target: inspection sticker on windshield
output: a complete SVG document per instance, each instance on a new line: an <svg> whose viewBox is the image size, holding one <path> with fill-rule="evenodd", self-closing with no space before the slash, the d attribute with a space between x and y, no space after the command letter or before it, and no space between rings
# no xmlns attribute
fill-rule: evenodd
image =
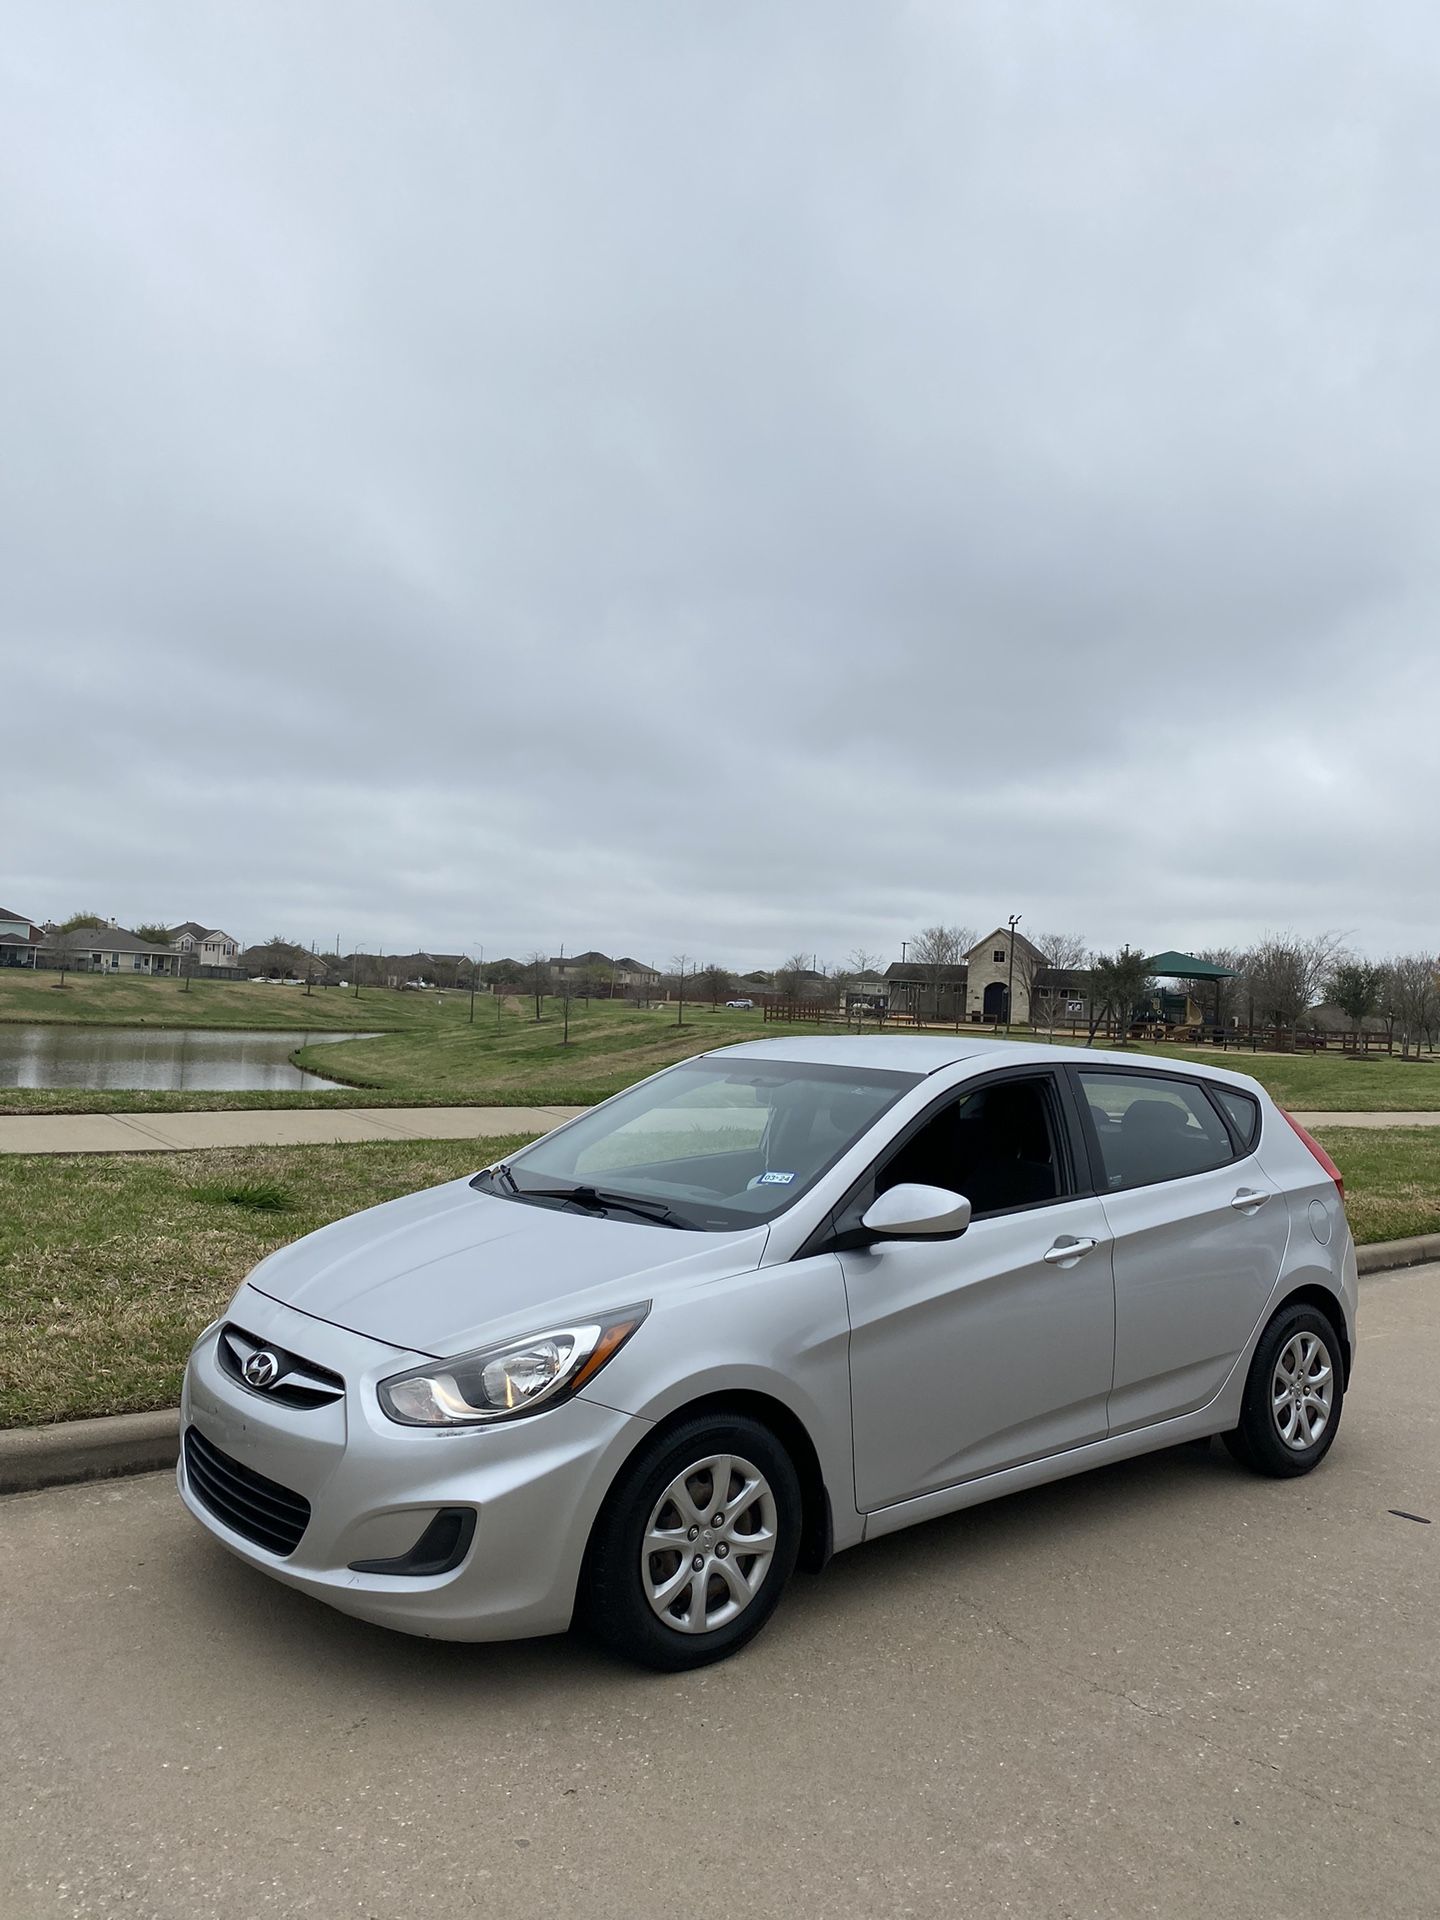
<svg viewBox="0 0 1440 1920"><path fill-rule="evenodd" d="M786 1171L768 1171L760 1175L758 1185L788 1185L795 1179L795 1173Z"/></svg>

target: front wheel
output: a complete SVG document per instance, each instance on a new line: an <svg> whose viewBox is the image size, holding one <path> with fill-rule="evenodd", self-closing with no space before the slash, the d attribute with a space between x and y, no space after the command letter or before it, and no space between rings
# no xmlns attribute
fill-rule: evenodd
<svg viewBox="0 0 1440 1920"><path fill-rule="evenodd" d="M762 1424L744 1415L698 1417L642 1449L621 1474L596 1523L577 1596L577 1624L602 1644L646 1666L667 1672L699 1667L735 1653L758 1633L773 1612L796 1561L801 1533L802 1498L796 1469L778 1439Z"/></svg>
<svg viewBox="0 0 1440 1920"><path fill-rule="evenodd" d="M1304 1304L1278 1311L1263 1334L1251 1362L1238 1427L1223 1437L1230 1452L1244 1466L1267 1477L1294 1477L1314 1470L1333 1444L1342 1411L1344 1395L1342 1348L1335 1327L1324 1313Z"/></svg>

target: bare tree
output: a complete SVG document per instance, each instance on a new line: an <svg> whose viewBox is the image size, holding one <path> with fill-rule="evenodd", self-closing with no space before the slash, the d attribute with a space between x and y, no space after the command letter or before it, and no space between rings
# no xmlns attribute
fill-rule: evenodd
<svg viewBox="0 0 1440 1920"><path fill-rule="evenodd" d="M1241 1013L1247 1002L1246 972L1249 957L1237 948L1211 947L1202 950L1196 957L1212 965L1228 969L1233 977L1206 983L1204 992L1214 1010L1219 1028L1227 1029L1238 1024Z"/></svg>
<svg viewBox="0 0 1440 1920"><path fill-rule="evenodd" d="M1028 1010L1028 1020L1032 1029L1039 1025L1042 1010L1053 1030L1055 993L1040 987L1040 974L1049 971L1067 972L1082 969L1085 964L1087 949L1082 936L1057 933L1041 934L1033 940L1017 933L1013 937L1014 975L1017 985L1022 989Z"/></svg>
<svg viewBox="0 0 1440 1920"><path fill-rule="evenodd" d="M1040 954L1044 970L1061 975L1082 975L1087 971L1088 947L1083 935L1050 932L1039 935L1033 943ZM1047 994L1042 990L1049 1030L1053 1032L1060 987L1056 983ZM1032 997L1031 1024L1035 1025L1035 1011Z"/></svg>
<svg viewBox="0 0 1440 1920"><path fill-rule="evenodd" d="M795 953L775 973L775 985L778 992L788 999L798 997L804 978L810 973L812 956L808 953Z"/></svg>
<svg viewBox="0 0 1440 1920"><path fill-rule="evenodd" d="M1424 1041L1428 1041L1433 1052L1435 1030L1440 1021L1440 982L1437 978L1436 956L1426 954L1396 956L1387 965L1386 1011L1400 1031L1402 1058L1409 1058L1412 1041L1417 1057Z"/></svg>
<svg viewBox="0 0 1440 1920"><path fill-rule="evenodd" d="M524 970L528 992L533 996L535 1008L535 1023L541 1022L546 990L550 983L548 958L541 950L532 950L525 963Z"/></svg>
<svg viewBox="0 0 1440 1920"><path fill-rule="evenodd" d="M953 980L953 972L974 945L975 937L972 929L957 925L936 925L924 929L910 943L912 961L921 979L929 988L933 1018L938 1018L940 994L948 972Z"/></svg>
<svg viewBox="0 0 1440 1920"><path fill-rule="evenodd" d="M682 953L672 957L671 965L678 982L678 995L677 1026L683 1026L684 1022L683 1018L685 1001L685 986L687 970L691 970L692 964L689 955Z"/></svg>
<svg viewBox="0 0 1440 1920"><path fill-rule="evenodd" d="M1320 1000L1326 982L1344 956L1343 937L1331 931L1305 939L1288 931L1281 934L1268 933L1246 957L1245 979L1247 994L1254 1011L1268 1024L1292 1030L1306 1011Z"/></svg>
<svg viewBox="0 0 1440 1920"><path fill-rule="evenodd" d="M847 958L845 965L851 975L861 978L878 973L881 969L883 956L880 952L867 950L858 946L853 948Z"/></svg>

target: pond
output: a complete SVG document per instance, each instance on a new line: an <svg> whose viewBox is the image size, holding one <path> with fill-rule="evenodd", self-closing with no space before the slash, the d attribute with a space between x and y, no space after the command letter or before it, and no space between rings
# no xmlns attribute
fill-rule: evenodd
<svg viewBox="0 0 1440 1920"><path fill-rule="evenodd" d="M301 1046L373 1037L367 1034L329 1031L259 1032L51 1025L20 1023L0 1025L0 1087L219 1091L223 1090L322 1091L338 1084L292 1065L290 1055Z"/></svg>

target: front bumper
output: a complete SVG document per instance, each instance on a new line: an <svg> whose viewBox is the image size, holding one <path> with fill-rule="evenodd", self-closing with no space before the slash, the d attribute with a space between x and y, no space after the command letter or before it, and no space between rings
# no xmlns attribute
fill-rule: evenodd
<svg viewBox="0 0 1440 1920"><path fill-rule="evenodd" d="M218 1328L201 1337L187 1365L181 1405L182 1433L191 1426L233 1461L309 1501L311 1516L293 1553L282 1556L257 1545L220 1520L190 1483L183 1446L176 1474L181 1497L193 1515L241 1560L350 1614L409 1633L456 1640L499 1639L563 1631L569 1624L586 1543L604 1494L649 1423L580 1396L526 1420L476 1430L431 1432L399 1426L383 1417L375 1397L374 1382L423 1358L314 1319L246 1287L227 1318L264 1342L274 1342L344 1376L345 1397L325 1407L290 1408L240 1385L217 1362ZM351 1563L404 1555L440 1508L470 1508L478 1515L473 1539L460 1565L439 1576L413 1577L354 1572Z"/></svg>

